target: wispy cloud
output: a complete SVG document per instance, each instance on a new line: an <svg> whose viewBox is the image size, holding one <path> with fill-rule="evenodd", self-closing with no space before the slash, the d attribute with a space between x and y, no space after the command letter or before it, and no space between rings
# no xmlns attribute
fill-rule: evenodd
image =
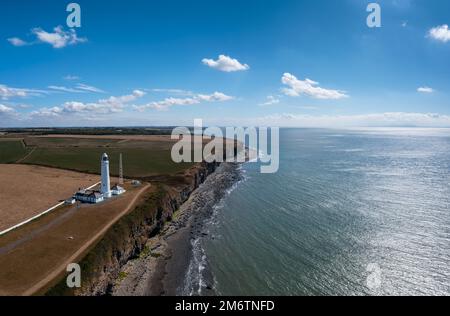
<svg viewBox="0 0 450 316"><path fill-rule="evenodd" d="M280 99L271 95L266 97L266 102L259 104L261 106L268 106L278 104L280 103Z"/></svg>
<svg viewBox="0 0 450 316"><path fill-rule="evenodd" d="M50 44L54 48L58 49L77 44L86 42L88 40L85 38L78 37L77 33L75 29L71 29L67 31L61 26L58 26L53 29L53 32L48 32L41 28L35 28L31 30L31 33L36 36L36 40L32 42L27 42L17 37L13 37L8 39L11 44L15 46L22 46L31 45L39 43L43 43Z"/></svg>
<svg viewBox="0 0 450 316"><path fill-rule="evenodd" d="M48 90L49 89L62 92L73 93L85 93L89 92L98 93L105 93L104 91L98 88L91 86L83 84L77 84L74 88L63 86L56 86L54 85L48 86Z"/></svg>
<svg viewBox="0 0 450 316"><path fill-rule="evenodd" d="M104 93L106 92L98 88L84 84L81 83L76 86L77 89L89 92L100 93Z"/></svg>
<svg viewBox="0 0 450 316"><path fill-rule="evenodd" d="M211 68L221 71L225 72L229 72L244 71L250 69L250 66L246 64L242 64L237 60L225 55L220 55L218 59L217 60L209 59L206 58L202 60L203 64L206 65Z"/></svg>
<svg viewBox="0 0 450 316"><path fill-rule="evenodd" d="M9 87L5 85L0 85L0 98L4 100L9 100L7 99L18 97L23 98L33 96L38 96L46 93L45 91L32 89L17 88Z"/></svg>
<svg viewBox="0 0 450 316"><path fill-rule="evenodd" d="M424 86L426 87L419 87L417 90L418 92L423 93L427 93L429 94L434 92L435 90L432 88L428 87Z"/></svg>
<svg viewBox="0 0 450 316"><path fill-rule="evenodd" d="M285 73L282 78L282 83L290 88L283 88L282 90L287 96L296 97L301 95L305 95L317 99L338 99L347 98L348 96L344 91L326 89L319 87L319 83L309 79L301 80L298 79L293 75L289 73Z"/></svg>
<svg viewBox="0 0 450 316"><path fill-rule="evenodd" d="M28 45L30 44L25 41L17 37L12 37L14 38L8 38L8 41L14 46L19 47Z"/></svg>
<svg viewBox="0 0 450 316"><path fill-rule="evenodd" d="M0 115L5 115L5 114L9 115L10 114L15 113L15 110L12 108L8 106L1 104L0 105Z"/></svg>
<svg viewBox="0 0 450 316"><path fill-rule="evenodd" d="M220 92L216 92L208 95L202 94L198 94L191 97L185 98L172 98L174 97L167 98L161 101L156 101L143 105L133 107L138 111L143 111L147 109L154 109L160 111L164 111L168 110L171 106L183 106L194 105L199 104L203 102L220 102L229 101L235 98Z"/></svg>
<svg viewBox="0 0 450 316"><path fill-rule="evenodd" d="M69 88L64 86L58 86L50 85L52 86L48 86L48 89L62 92L75 93L79 93L84 92L73 88Z"/></svg>
<svg viewBox="0 0 450 316"><path fill-rule="evenodd" d="M430 37L438 41L444 42L445 43L449 41L450 41L450 33L449 26L445 24L444 25L438 26L433 28L429 30L428 35Z"/></svg>

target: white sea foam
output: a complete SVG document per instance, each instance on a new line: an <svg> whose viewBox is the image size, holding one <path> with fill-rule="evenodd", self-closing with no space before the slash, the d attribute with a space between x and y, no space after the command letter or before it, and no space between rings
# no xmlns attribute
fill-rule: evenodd
<svg viewBox="0 0 450 316"><path fill-rule="evenodd" d="M203 276L203 272L206 268L207 260L203 247L201 246L201 242L200 237L191 241L192 251L192 257L186 274L185 285L182 294L191 296L198 295L202 295L202 289L207 286L204 280Z"/></svg>
<svg viewBox="0 0 450 316"><path fill-rule="evenodd" d="M212 215L204 219L203 230L206 234L201 236L199 236L191 241L192 251L192 255L186 275L183 288L181 292L182 295L187 295L191 296L198 295L202 295L204 290L209 286L211 286L213 291L216 292L217 281L215 277L208 269L208 259L204 247L204 236L208 236L209 239L212 236L211 229L219 224L218 218L219 212L221 212L225 205L224 202L227 197L235 191L240 184L248 179L245 175L245 171L240 164L237 169L240 174L240 180L233 184L230 188L226 190L224 196L212 206ZM214 284L208 284L208 277L213 278L210 281ZM207 184L203 184L202 187Z"/></svg>

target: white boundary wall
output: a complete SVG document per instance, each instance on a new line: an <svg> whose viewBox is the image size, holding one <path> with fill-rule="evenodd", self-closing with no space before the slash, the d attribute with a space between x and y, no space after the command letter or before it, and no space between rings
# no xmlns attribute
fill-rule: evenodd
<svg viewBox="0 0 450 316"><path fill-rule="evenodd" d="M65 204L65 202L62 202L58 204L35 216L27 220L16 225L1 232L0 231L0 236L2 236L14 230L31 222L51 212L56 209ZM99 182L85 189L88 190L89 190L100 184L102 182Z"/></svg>

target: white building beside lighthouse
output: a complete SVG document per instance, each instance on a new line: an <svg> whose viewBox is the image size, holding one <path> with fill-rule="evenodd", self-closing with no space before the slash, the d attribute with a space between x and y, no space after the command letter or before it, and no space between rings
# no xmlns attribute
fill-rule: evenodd
<svg viewBox="0 0 450 316"><path fill-rule="evenodd" d="M101 164L101 193L103 194L104 198L111 198L112 195L110 181L109 156L105 153L102 155Z"/></svg>
<svg viewBox="0 0 450 316"><path fill-rule="evenodd" d="M73 200L79 201L83 203L88 203L95 204L100 203L114 196L118 196L123 194L127 191L123 187L116 185L111 188L110 173L109 163L109 159L108 154L104 153L101 158L101 184L100 191L96 190L88 189L81 189L72 197L71 202L73 205Z"/></svg>

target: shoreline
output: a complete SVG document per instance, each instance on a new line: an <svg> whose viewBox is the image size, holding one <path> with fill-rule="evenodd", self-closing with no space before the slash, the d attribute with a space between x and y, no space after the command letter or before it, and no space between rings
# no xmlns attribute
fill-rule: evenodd
<svg viewBox="0 0 450 316"><path fill-rule="evenodd" d="M215 295L213 280L211 273L200 266L193 249L198 243L200 238L208 237L208 233L204 231L205 222L213 216L214 208L226 195L229 190L242 179L240 171L240 164L232 163L222 163L190 197L179 209L159 234L150 238L139 258L129 261L121 270L119 278L109 293L114 296L152 296L198 295ZM202 277L202 270L208 275Z"/></svg>

